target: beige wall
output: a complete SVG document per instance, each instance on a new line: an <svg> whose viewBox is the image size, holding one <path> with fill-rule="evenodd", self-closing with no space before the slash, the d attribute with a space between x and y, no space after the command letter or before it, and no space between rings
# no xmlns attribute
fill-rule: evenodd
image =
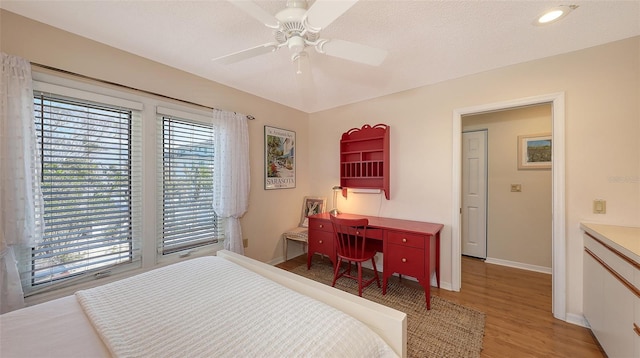
<svg viewBox="0 0 640 358"><path fill-rule="evenodd" d="M387 201L371 194L352 195L339 207L344 211L371 213L385 216L443 223L441 262L442 283L451 283L452 165L452 149L453 110L561 92L565 92L566 202L566 309L568 316L579 317L582 311L582 239L579 223L584 220L623 225L640 225L640 36L625 40L566 54L506 67L321 112L310 115L310 146L319 148L326 146L326 150L311 152L311 190L329 196L331 187L338 181L338 142L341 133L353 127L361 127L364 123L383 123L391 125L391 200ZM598 215L591 213L592 201L595 197L607 199L607 215Z"/></svg>
<svg viewBox="0 0 640 358"><path fill-rule="evenodd" d="M282 257L281 232L298 224L302 200L305 195L314 195L309 191L308 146L308 115L304 113L222 85L104 45L2 10L0 14L0 51L19 56L34 62L140 89L208 106L254 115L256 120L249 122L250 137L251 187L248 211L242 219L243 236L249 240L246 255L262 261L270 261ZM263 183L263 142L264 124L296 131L297 147L297 187L293 189L265 191ZM155 232L145 230L145 237L154 236ZM154 213L145 212L145 218L153 219Z"/></svg>
<svg viewBox="0 0 640 358"><path fill-rule="evenodd" d="M469 131L486 129L488 134L488 179L487 256L488 262L500 260L507 264L537 269L550 272L552 265L552 183L551 170L518 170L517 161L517 144L519 135L551 133L551 104L541 105L463 117L462 126L463 131ZM521 184L522 192L511 192L511 184Z"/></svg>

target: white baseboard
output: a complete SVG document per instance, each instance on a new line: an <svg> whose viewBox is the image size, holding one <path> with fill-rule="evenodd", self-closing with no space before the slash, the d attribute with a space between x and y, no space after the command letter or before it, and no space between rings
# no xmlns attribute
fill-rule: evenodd
<svg viewBox="0 0 640 358"><path fill-rule="evenodd" d="M548 274L552 274L552 269L547 267L540 266L523 263L487 257L485 261L487 263L505 266L521 269L525 270L538 272Z"/></svg>
<svg viewBox="0 0 640 358"><path fill-rule="evenodd" d="M441 281L440 284L440 289L443 289L449 291L454 291L452 287L453 287L451 283L449 282L445 282ZM436 284L432 285L435 286L436 286ZM459 290L458 291L459 293Z"/></svg>
<svg viewBox="0 0 640 358"><path fill-rule="evenodd" d="M590 328L590 326L588 322L583 315L579 314L569 313L567 313L566 318L566 322L581 326L586 328Z"/></svg>

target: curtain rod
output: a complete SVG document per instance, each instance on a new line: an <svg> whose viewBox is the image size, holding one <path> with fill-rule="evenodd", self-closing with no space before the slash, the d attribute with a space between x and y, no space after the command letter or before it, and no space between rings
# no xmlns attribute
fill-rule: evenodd
<svg viewBox="0 0 640 358"><path fill-rule="evenodd" d="M94 81L135 91L171 100L176 101L183 103L197 106L211 110L218 110L215 108L192 102L168 96L149 91L136 88L92 77L61 69L33 62L30 62L32 66L34 66L49 70L58 72ZM253 120L256 118L251 115L246 115L246 119Z"/></svg>

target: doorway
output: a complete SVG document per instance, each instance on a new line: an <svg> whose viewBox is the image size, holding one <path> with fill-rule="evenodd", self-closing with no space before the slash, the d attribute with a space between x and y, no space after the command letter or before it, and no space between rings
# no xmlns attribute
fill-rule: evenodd
<svg viewBox="0 0 640 358"><path fill-rule="evenodd" d="M550 274L552 265L551 243L551 169L541 165L533 168L522 165L520 139L526 144L532 136L548 136L551 131L551 105L547 103L481 114L467 115L462 118L462 139L462 255L486 258L486 262ZM487 152L475 147L482 141L468 136L479 137L483 130L488 131ZM484 246L484 237L488 248L487 253L479 252ZM482 176L487 177L486 185L474 185L473 181L484 184ZM485 175L483 171L483 162L488 163ZM481 218L487 218L486 222L480 222ZM488 215L481 215L485 209Z"/></svg>
<svg viewBox="0 0 640 358"><path fill-rule="evenodd" d="M553 141L552 154L553 158L552 167L552 310L554 317L566 321L566 278L565 197L565 154L564 129L565 125L564 110L565 96L564 92L494 103L471 107L455 109L453 114L452 143L453 160L452 165L452 238L451 247L452 277L451 288L455 291L459 291L461 283L461 169L462 116L476 114L547 103L552 104L552 135Z"/></svg>

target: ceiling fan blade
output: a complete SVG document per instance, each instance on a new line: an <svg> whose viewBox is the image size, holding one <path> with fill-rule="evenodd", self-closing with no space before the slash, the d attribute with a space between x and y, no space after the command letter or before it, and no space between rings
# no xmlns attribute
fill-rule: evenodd
<svg viewBox="0 0 640 358"><path fill-rule="evenodd" d="M387 50L377 48L357 43L341 40L323 40L316 47L317 51L324 54L373 66L379 66L385 59L388 53Z"/></svg>
<svg viewBox="0 0 640 358"><path fill-rule="evenodd" d="M316 0L305 15L306 21L306 25L314 32L318 32L326 27L352 7L358 0L343 0L339 1L331 0Z"/></svg>
<svg viewBox="0 0 640 358"><path fill-rule="evenodd" d="M280 24L278 20L274 16L267 12L262 8L252 1L244 0L227 0L231 3L259 21L268 27L278 29Z"/></svg>
<svg viewBox="0 0 640 358"><path fill-rule="evenodd" d="M225 65L234 63L264 54L276 51L279 47L279 43L268 43L240 51L213 59L214 62Z"/></svg>

